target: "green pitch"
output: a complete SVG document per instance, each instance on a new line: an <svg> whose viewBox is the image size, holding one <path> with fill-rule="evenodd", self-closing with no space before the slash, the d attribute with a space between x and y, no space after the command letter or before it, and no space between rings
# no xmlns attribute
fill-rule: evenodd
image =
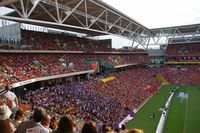
<svg viewBox="0 0 200 133"><path fill-rule="evenodd" d="M196 86L184 86L180 88L179 89L177 93L181 92L185 92L188 93L188 99L182 100L182 99L175 96L176 97L173 97L166 123L164 130L164 133L170 133L174 132L179 133L199 133L200 131L200 125L199 127L200 119L200 87Z"/></svg>
<svg viewBox="0 0 200 133"><path fill-rule="evenodd" d="M179 89L175 94L172 100L166 122L164 130L164 133L198 133L200 130L200 125L199 127L200 119L200 87L183 86L179 88ZM161 87L158 94L153 96L137 113L135 119L127 123L126 127L130 129L131 128L138 128L143 129L145 133L155 133L156 128L158 123L160 119L161 113L158 108L162 108L165 104L169 96L169 91L174 89L176 87L173 85L166 85ZM184 99L178 98L176 95L180 92L184 92L188 93L188 99ZM156 114L154 118L152 118L152 114Z"/></svg>

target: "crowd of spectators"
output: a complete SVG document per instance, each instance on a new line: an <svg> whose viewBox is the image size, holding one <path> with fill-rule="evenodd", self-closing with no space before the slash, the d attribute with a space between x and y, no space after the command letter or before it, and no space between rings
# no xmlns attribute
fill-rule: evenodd
<svg viewBox="0 0 200 133"><path fill-rule="evenodd" d="M155 74L153 69L148 67L146 68L136 68L116 73L109 74L103 78L111 76L115 76L115 80L106 83L100 82L99 83L99 79L91 81L87 81L84 85L88 88L92 89L105 96L105 97L109 97L114 99L123 105L131 109L138 108L141 102L151 95L153 90L158 88L160 84L153 78L154 74Z"/></svg>
<svg viewBox="0 0 200 133"><path fill-rule="evenodd" d="M168 44L166 51L167 55L180 55L195 54L200 54L200 50L199 43L191 43L189 44Z"/></svg>
<svg viewBox="0 0 200 133"><path fill-rule="evenodd" d="M13 128L11 133L16 129L16 133L22 133L28 131L33 131L41 130L46 133L46 132L53 131L53 133L59 132L59 130L63 129L67 130L60 122L65 120L69 122L66 123L71 123L72 129L75 133L80 132L88 131L87 127L91 125L91 120L96 122L98 126L94 126L96 128L91 131L97 131L101 133L105 133L107 131L114 130L119 131L118 123L126 116L139 106L142 102L152 95L152 87L157 91L159 84L153 77L154 73L153 69L146 67L148 68L139 68L129 69L117 72L113 72L108 74L97 75L93 75L89 77L80 81L75 81L48 87L46 86L41 88L34 91L28 89L22 102L18 103L21 108L22 106L22 110L17 110L15 114L11 121ZM27 110L35 109L33 115L29 114L30 120L27 121L28 117L24 120L23 108L21 103L29 103L30 109ZM102 83L102 78L103 79L114 75L115 79L106 83ZM145 86L150 86L147 90ZM60 118L60 121L57 125L57 122ZM45 117L44 112L47 112ZM124 130L124 125L123 130L128 132L128 130ZM81 126L78 124L82 122ZM143 86L139 85L143 84ZM62 128L59 126L63 126Z"/></svg>
<svg viewBox="0 0 200 133"><path fill-rule="evenodd" d="M177 84L181 84L188 85L186 84L193 85L199 85L200 83L200 66L198 65L174 65L172 66L166 66L162 68L159 69L159 71L165 79L167 79L170 83Z"/></svg>
<svg viewBox="0 0 200 133"><path fill-rule="evenodd" d="M8 84L10 85L17 82L23 81L34 78L55 75L81 71L92 70L90 63L86 60L91 60L95 61L102 60L101 64L110 64L114 66L118 66L122 65L138 63L148 63L149 59L148 55L144 54L14 54L16 55L10 54L0 54L0 84ZM174 79L171 83L180 83L185 82L183 83L199 84L199 65L192 66L179 66L179 68L175 66L170 67L168 66L159 69L165 75L166 79ZM178 74L180 76L177 76L177 72Z"/></svg>
<svg viewBox="0 0 200 133"><path fill-rule="evenodd" d="M193 43L189 44L168 44L166 51L166 56L165 56L167 60L172 61L200 61L200 50L199 43Z"/></svg>
<svg viewBox="0 0 200 133"><path fill-rule="evenodd" d="M144 49L132 48L129 47L127 48L116 49L112 48L110 39L104 40L97 40L80 37L79 37L72 35L67 35L60 33L50 33L33 31L25 30L21 30L21 41L17 42L21 45L14 45L4 44L0 39L0 49L4 49L8 50L13 49L11 50L17 49L17 50L21 49L22 50L38 50L63 51L82 51L86 53L97 52L95 51L102 52L137 52L135 53L142 52L146 52Z"/></svg>
<svg viewBox="0 0 200 133"><path fill-rule="evenodd" d="M54 75L82 71L90 70L92 69L90 63L85 60L93 60L95 61L100 59L103 60L102 64L110 64L114 66L123 65L133 63L144 63L149 61L148 55L146 54L126 54L128 55L122 54L1 54L0 57L0 84L2 83L6 84L10 84L30 79L34 78Z"/></svg>
<svg viewBox="0 0 200 133"><path fill-rule="evenodd" d="M111 44L105 41L95 40L84 38L68 35L52 33L37 32L33 31L23 30L21 32L23 41L24 40L27 40L31 46L24 46L23 45L24 49L41 50L56 50L75 51L83 51L87 52L102 51L111 51Z"/></svg>
<svg viewBox="0 0 200 133"><path fill-rule="evenodd" d="M127 70L120 72L116 72L109 74L98 76L94 76L89 78L89 80L84 80L80 82L73 82L55 86L51 87L42 88L35 91L30 91L26 93L26 97L29 103L33 102L33 107L42 106L52 114L56 113L60 115L68 113L73 110L73 115L77 116L85 120L89 118L93 118L94 120L107 121L109 125L113 127L118 123L133 110L138 108L142 102L143 102L152 95L152 91L156 91L159 87L160 83L156 81L153 77L154 73L150 68L136 68L134 69ZM100 80L109 76L114 76L115 80L104 83Z"/></svg>

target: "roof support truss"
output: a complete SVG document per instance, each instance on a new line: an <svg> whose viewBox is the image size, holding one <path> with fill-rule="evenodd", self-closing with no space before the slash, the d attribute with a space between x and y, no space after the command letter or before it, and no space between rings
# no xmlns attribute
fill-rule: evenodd
<svg viewBox="0 0 200 133"><path fill-rule="evenodd" d="M59 23L57 19L46 9L43 5L39 3L39 6L52 18L55 22Z"/></svg>
<svg viewBox="0 0 200 133"><path fill-rule="evenodd" d="M91 0L81 0L77 1L69 0L8 0L8 2L4 1L0 3L0 5L11 6L15 11L15 15L0 16L0 18L5 19L22 22L28 23L30 22L34 22L34 24L42 25L48 24L48 26L53 25L52 27L56 25L60 27L64 26L66 27L90 31L99 33L122 36L126 38L132 40L136 40L137 42L144 43L143 38L146 38L148 29L140 24L136 22L124 14L116 10L105 3L101 1ZM95 11L94 7L98 8Z"/></svg>
<svg viewBox="0 0 200 133"><path fill-rule="evenodd" d="M36 6L38 5L40 0L36 0L34 1L32 0L33 7L31 8L31 10L28 12L28 4L29 4L29 0L27 0L27 4L26 4L26 14L27 14L27 17L26 18L29 18L30 15L31 15L31 13L34 11L35 8L36 8ZM28 13L28 14L27 14Z"/></svg>
<svg viewBox="0 0 200 133"><path fill-rule="evenodd" d="M80 4L83 4L81 3L85 0L81 0L71 11L70 10L66 17L62 20L62 24L63 23L67 20L67 17L68 19L70 15L77 9Z"/></svg>
<svg viewBox="0 0 200 133"><path fill-rule="evenodd" d="M26 14L24 4L23 0L20 0L21 7L23 16L24 16L25 19L27 15Z"/></svg>
<svg viewBox="0 0 200 133"><path fill-rule="evenodd" d="M11 4L11 6L21 18L24 18L23 14L14 6L16 5Z"/></svg>
<svg viewBox="0 0 200 133"><path fill-rule="evenodd" d="M91 22L93 22L87 27L89 28L96 22L97 22L98 19L106 12L107 14L107 11L105 9L99 16L95 18L91 18ZM107 16L106 17L107 19Z"/></svg>
<svg viewBox="0 0 200 133"><path fill-rule="evenodd" d="M106 31L109 32L110 28L111 30L114 25L115 27L115 25L121 18L120 16L112 25L110 25L108 30Z"/></svg>
<svg viewBox="0 0 200 133"><path fill-rule="evenodd" d="M165 45L172 44L185 43L189 44L195 42L200 42L200 24L196 24L198 25L179 26L177 27L161 28L155 29L151 29L148 36L149 38L149 42L148 40L147 45L160 45L164 44Z"/></svg>

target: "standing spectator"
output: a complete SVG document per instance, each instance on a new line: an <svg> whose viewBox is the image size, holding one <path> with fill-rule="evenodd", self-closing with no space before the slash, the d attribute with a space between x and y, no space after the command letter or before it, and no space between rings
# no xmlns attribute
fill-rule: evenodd
<svg viewBox="0 0 200 133"><path fill-rule="evenodd" d="M14 92L11 92L9 86L6 86L5 89L6 90L8 91L3 95L5 96L7 101L7 104L13 113L13 110L15 112L17 110L18 106L18 99Z"/></svg>

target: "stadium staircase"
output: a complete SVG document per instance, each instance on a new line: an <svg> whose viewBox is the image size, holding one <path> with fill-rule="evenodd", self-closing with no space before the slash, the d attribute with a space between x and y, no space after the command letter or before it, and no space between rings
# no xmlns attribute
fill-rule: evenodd
<svg viewBox="0 0 200 133"><path fill-rule="evenodd" d="M32 60L33 64L37 66L39 68L45 68L37 59L33 59L35 60Z"/></svg>

